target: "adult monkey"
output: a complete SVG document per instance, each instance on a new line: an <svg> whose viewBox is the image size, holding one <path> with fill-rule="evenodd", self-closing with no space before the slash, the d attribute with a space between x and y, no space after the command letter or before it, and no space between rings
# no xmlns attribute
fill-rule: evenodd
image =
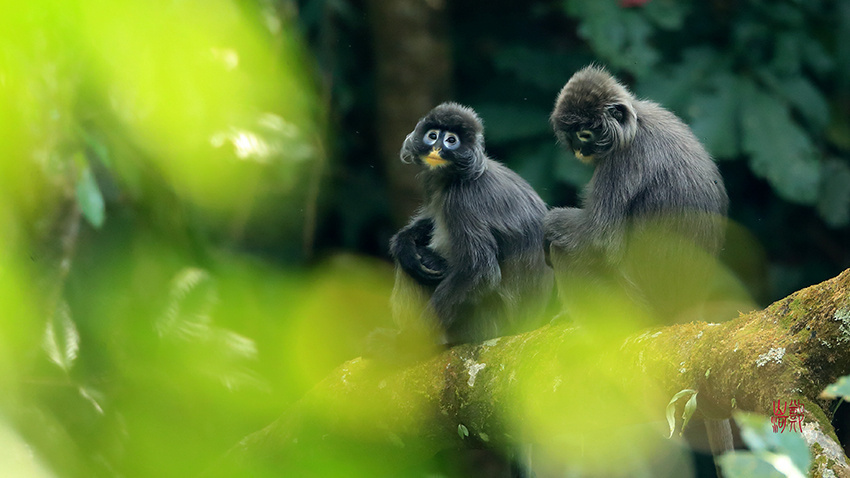
<svg viewBox="0 0 850 478"><path fill-rule="evenodd" d="M473 109L449 102L436 107L420 120L405 140L400 153L402 162L422 165L420 177L424 185L425 203L411 221L390 240L390 251L398 267L392 299L395 320L403 331L413 322L436 327L442 343L452 344L479 341L531 328L540 324L553 287L553 272L545 263L543 225L546 206L526 181L509 169L486 156L484 148L483 125Z"/></svg>
<svg viewBox="0 0 850 478"><path fill-rule="evenodd" d="M559 94L551 119L556 137L582 161L595 165L594 175L585 190L581 208L555 208L547 214L545 221L546 240L551 244L549 252L559 278L566 274L570 287L558 286L563 296L582 292L583 285L598 282L618 282L638 301L647 306L651 314L664 321L679 320L699 306L699 292L706 290L706 270L722 246L728 200L721 176L711 157L690 130L679 118L656 103L637 99L604 69L590 65L574 74Z"/></svg>
<svg viewBox="0 0 850 478"><path fill-rule="evenodd" d="M691 319L699 315L710 283L714 257L722 247L728 200L723 181L713 160L691 131L679 118L656 103L637 99L608 72L596 66L589 66L575 73L560 92L550 119L557 138L580 160L594 165L595 169L591 180L584 192L581 208L555 208L545 217L545 232L551 260L557 276L559 293L566 314L581 320L581 303L598 299L601 287L603 298L609 291L620 292L662 322ZM706 420L712 452L716 455L732 448L729 420Z"/></svg>
<svg viewBox="0 0 850 478"><path fill-rule="evenodd" d="M448 102L437 106L421 119L405 140L400 153L402 162L420 165L426 201L408 224L390 240L390 252L396 263L396 279L391 300L394 318L401 331L395 342L396 353L409 353L424 345L416 342L423 329L436 335L436 342L449 345L480 341L529 329L541 325L553 291L554 273L545 261L543 223L547 207L528 183L517 174L485 154L482 122L471 108ZM454 454L454 459L473 467L482 452L488 461L503 467L514 477L527 477L531 465L518 456L518 450L507 450L507 463L501 454L496 458L485 442L481 451Z"/></svg>

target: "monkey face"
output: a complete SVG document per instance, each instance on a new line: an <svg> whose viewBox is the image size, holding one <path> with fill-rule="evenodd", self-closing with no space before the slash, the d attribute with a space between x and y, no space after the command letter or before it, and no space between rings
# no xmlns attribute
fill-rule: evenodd
<svg viewBox="0 0 850 478"><path fill-rule="evenodd" d="M483 168L483 127L477 116L471 109L452 103L444 103L435 108L419 121L415 129L407 136L401 151L401 158L403 162L423 165L430 171L448 174L461 174Z"/></svg>
<svg viewBox="0 0 850 478"><path fill-rule="evenodd" d="M551 122L558 140L575 153L576 157L585 162L592 162L602 159L611 153L628 145L634 137L637 127L637 118L632 104L633 98L630 93L603 69L591 66L577 72L568 82L560 93L551 117Z"/></svg>
<svg viewBox="0 0 850 478"><path fill-rule="evenodd" d="M600 158L611 152L615 144L614 138L616 129L620 128L625 114L625 106L621 104L606 105L602 111L596 112L597 117L575 117L572 122L562 121L556 131L556 137L570 149L581 162L592 163L595 159Z"/></svg>

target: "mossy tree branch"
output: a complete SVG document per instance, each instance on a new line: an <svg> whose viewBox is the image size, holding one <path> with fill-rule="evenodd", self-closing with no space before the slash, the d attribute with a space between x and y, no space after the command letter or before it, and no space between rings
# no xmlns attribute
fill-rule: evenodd
<svg viewBox="0 0 850 478"><path fill-rule="evenodd" d="M418 363L395 369L360 357L342 365L306 395L285 416L246 439L228 455L228 464L235 466L261 462L273 468L283 466L292 472L322 453L379 456L387 469L433 455L441 449L479 444L510 447L521 441L545 442L555 435L566 435L564 423L570 423L586 437L595 427L583 417L614 415L616 424L662 420L667 400L683 388L698 391L698 416L726 418L736 409L771 415L774 400L802 400L807 406L805 436L814 455L815 476L821 476L827 467L837 476L850 476L850 470L819 396L825 386L850 372L850 269L833 279L800 291L763 309L720 324L697 322L659 328L610 345L601 344L580 329L557 323L525 334L488 341L483 344L457 346ZM613 428L606 421L599 433L609 434ZM569 448L571 441L560 436L560 443ZM597 399L614 395L615 402Z"/></svg>

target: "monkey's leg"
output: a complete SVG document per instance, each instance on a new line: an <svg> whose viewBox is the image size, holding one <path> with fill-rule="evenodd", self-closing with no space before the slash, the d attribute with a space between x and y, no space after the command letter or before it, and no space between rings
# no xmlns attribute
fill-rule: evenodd
<svg viewBox="0 0 850 478"><path fill-rule="evenodd" d="M416 357L427 355L439 341L440 332L438 328L436 319L429 320L425 313L433 288L421 285L403 271L400 267L396 267L394 285L390 300L392 317L397 329L392 334L384 333L382 338L373 340L372 348L375 355L388 356L393 358ZM384 344L378 344L373 342L384 342Z"/></svg>

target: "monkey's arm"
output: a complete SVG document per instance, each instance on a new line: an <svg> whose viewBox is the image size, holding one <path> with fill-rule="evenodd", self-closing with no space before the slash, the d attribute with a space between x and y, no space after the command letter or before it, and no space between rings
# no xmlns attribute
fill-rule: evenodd
<svg viewBox="0 0 850 478"><path fill-rule="evenodd" d="M447 263L445 259L427 246L429 242L434 228L433 220L429 217L419 216L390 239L390 253L402 270L419 283L428 286L434 286L443 280L447 267Z"/></svg>
<svg viewBox="0 0 850 478"><path fill-rule="evenodd" d="M554 208L548 211L544 218L544 230L547 254L551 245L567 251L574 251L582 246L583 237L586 236L586 210L578 208Z"/></svg>
<svg viewBox="0 0 850 478"><path fill-rule="evenodd" d="M603 204L594 204L587 208L554 208L547 213L544 219L544 229L547 253L553 247L570 255L577 252L600 254L606 262L617 264L623 256L629 204L628 198L610 198Z"/></svg>

